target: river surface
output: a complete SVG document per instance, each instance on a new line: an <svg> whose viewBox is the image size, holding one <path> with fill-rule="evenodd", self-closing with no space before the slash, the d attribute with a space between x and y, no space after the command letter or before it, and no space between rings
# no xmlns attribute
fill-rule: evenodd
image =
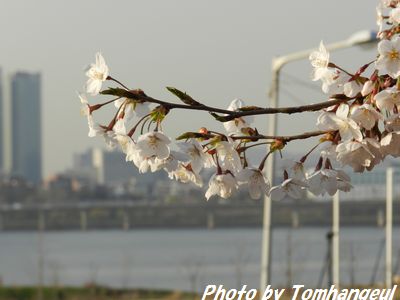
<svg viewBox="0 0 400 300"><path fill-rule="evenodd" d="M153 288L175 290L200 290L210 283L235 287L244 283L251 287L258 287L260 267L261 229L237 229L191 230L142 230L122 231L50 232L41 234L34 232L0 232L0 276L4 285L32 285L38 283L42 277L45 284L74 285L82 285L94 283L117 287ZM323 286L327 284L327 276L322 276L327 254L326 228L302 228L298 229L275 229L273 235L273 246L272 285L277 286L286 286L290 283L304 284L310 287ZM376 282L383 282L384 272L384 230L379 228L352 228L341 228L341 283L346 284L369 284L374 277ZM399 275L400 235L400 228L395 228L393 235L393 267ZM378 263L379 253L382 254Z"/></svg>

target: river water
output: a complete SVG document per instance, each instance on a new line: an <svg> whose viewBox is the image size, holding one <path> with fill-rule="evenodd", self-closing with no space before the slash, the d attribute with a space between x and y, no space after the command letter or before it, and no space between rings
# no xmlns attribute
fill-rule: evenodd
<svg viewBox="0 0 400 300"><path fill-rule="evenodd" d="M94 283L117 287L151 288L175 290L200 290L210 283L235 287L242 284L257 288L259 283L261 238L261 229L239 229L191 230L143 230L121 231L53 232L40 234L35 232L0 232L0 276L4 285L35 285L43 276L45 284L79 285ZM274 229L273 238L273 246L272 285L277 286L286 286L290 283L304 284L310 287L323 286L327 284L327 276L322 276L325 262L327 247L326 234L329 228L313 228L285 229ZM376 282L383 282L384 248L384 230L379 228L351 228L341 228L341 283L346 284L368 284L374 277ZM393 237L394 269L399 275L400 229L395 227Z"/></svg>

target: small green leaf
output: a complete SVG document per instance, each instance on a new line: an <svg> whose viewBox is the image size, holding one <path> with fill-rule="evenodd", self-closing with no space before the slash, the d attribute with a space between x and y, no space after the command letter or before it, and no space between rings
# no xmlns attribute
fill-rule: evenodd
<svg viewBox="0 0 400 300"><path fill-rule="evenodd" d="M202 104L193 99L193 98L184 92L181 91L173 87L166 87L168 91L169 91L176 96L183 102L188 105L193 106L201 106Z"/></svg>
<svg viewBox="0 0 400 300"><path fill-rule="evenodd" d="M109 88L105 90L100 92L100 94L105 95L110 95L114 96L127 98L132 99L136 99L132 93L124 89L120 88Z"/></svg>
<svg viewBox="0 0 400 300"><path fill-rule="evenodd" d="M270 150L271 152L280 151L285 147L286 143L282 140L277 139L273 141L270 145Z"/></svg>
<svg viewBox="0 0 400 300"><path fill-rule="evenodd" d="M224 122L231 121L233 118L230 116L222 116L217 114L213 112L209 112L217 121Z"/></svg>
<svg viewBox="0 0 400 300"><path fill-rule="evenodd" d="M151 119L155 122L159 122L163 121L166 115L168 114L169 110L163 106L158 106L151 111L150 115Z"/></svg>
<svg viewBox="0 0 400 300"><path fill-rule="evenodd" d="M181 140L193 138L205 138L208 136L206 135L201 133L195 132L187 132L185 133L184 133L176 138L176 140Z"/></svg>

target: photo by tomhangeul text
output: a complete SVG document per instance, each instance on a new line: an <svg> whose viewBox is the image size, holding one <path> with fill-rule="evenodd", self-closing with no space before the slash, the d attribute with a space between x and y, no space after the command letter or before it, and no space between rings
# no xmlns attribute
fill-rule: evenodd
<svg viewBox="0 0 400 300"><path fill-rule="evenodd" d="M397 286L397 284L390 289L367 288L363 289L336 289L333 284L329 289L305 289L303 285L293 285L291 293L291 300L393 300ZM248 300L259 299L257 293L257 289L247 289L247 285L243 285L241 289L225 289L223 285L207 285L202 296L201 300ZM271 285L268 285L260 299L265 300L280 300L285 293L285 289L275 289L271 288Z"/></svg>

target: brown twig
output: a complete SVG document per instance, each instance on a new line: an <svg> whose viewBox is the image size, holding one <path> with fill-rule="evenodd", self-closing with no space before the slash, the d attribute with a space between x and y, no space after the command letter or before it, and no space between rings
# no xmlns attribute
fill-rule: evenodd
<svg viewBox="0 0 400 300"><path fill-rule="evenodd" d="M284 142L289 142L295 140L308 139L306 138L314 137L329 133L331 131L313 131L311 132L306 132L302 134L295 135L289 136L269 136L265 135L249 136L231 136L232 139L237 140L246 140L244 139L256 141L262 139L275 140L280 140Z"/></svg>
<svg viewBox="0 0 400 300"><path fill-rule="evenodd" d="M128 98L134 100L138 100L151 103L155 103L163 106L168 109L178 109L197 110L210 112L224 114L224 116L220 116L223 121L224 122L245 116L275 114L281 113L282 114L292 114L297 113L318 111L325 108L353 100L355 98L349 98L343 95L335 95L332 100L325 101L320 103L291 107L269 108L264 108L242 111L232 111L209 106L201 104L199 105L189 105L172 103L153 98L135 90L128 90L116 89L112 92L107 91L103 94L109 94Z"/></svg>
<svg viewBox="0 0 400 300"><path fill-rule="evenodd" d="M255 142L261 140L278 140L285 143L295 140L301 140L319 136L325 134L332 133L332 131L314 131L310 132L306 132L301 134L296 135L284 136L269 136L265 135L243 136L229 136L233 140L239 140L250 141ZM182 139L197 138L206 139L221 138L221 135L206 133L208 134L204 134L192 132L188 132L177 139ZM246 149L258 145L258 144L256 144L243 147ZM267 142L259 144L268 144Z"/></svg>

